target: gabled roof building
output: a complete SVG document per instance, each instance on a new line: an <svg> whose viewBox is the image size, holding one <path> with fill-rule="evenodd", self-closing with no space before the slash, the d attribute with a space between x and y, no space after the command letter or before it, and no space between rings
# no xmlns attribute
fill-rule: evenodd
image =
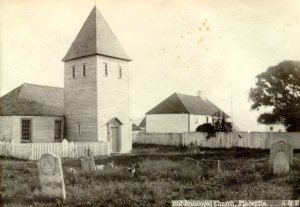
<svg viewBox="0 0 300 207"><path fill-rule="evenodd" d="M145 119L147 133L173 133L188 132L195 131L198 126L205 123L212 123L218 112L223 113L228 122L230 120L230 116L224 112L218 107L209 100L203 97L199 91L197 96L187 95L178 93L174 93L156 106L152 109L146 113L146 121Z"/></svg>
<svg viewBox="0 0 300 207"><path fill-rule="evenodd" d="M40 142L52 142L56 141L60 142L63 138L64 131L63 126L64 126L63 105L63 89L61 88L37 85L25 83L0 98L0 140L5 141L13 141L17 143Z"/></svg>
<svg viewBox="0 0 300 207"><path fill-rule="evenodd" d="M107 153L126 153L131 151L132 142L131 139L131 125L129 115L129 63L131 60L126 53L98 9L94 7L87 18L63 59L64 65L64 88L59 88L28 84L24 84L0 98L0 140L20 142L50 142L61 141L64 137L70 141L85 142L106 142L108 147Z"/></svg>

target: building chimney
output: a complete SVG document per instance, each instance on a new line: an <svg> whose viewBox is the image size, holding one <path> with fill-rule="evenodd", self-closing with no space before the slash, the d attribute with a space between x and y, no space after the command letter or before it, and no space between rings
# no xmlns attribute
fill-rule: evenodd
<svg viewBox="0 0 300 207"><path fill-rule="evenodd" d="M201 90L198 90L197 92L197 96L203 99L204 101L206 99L205 94L205 92Z"/></svg>

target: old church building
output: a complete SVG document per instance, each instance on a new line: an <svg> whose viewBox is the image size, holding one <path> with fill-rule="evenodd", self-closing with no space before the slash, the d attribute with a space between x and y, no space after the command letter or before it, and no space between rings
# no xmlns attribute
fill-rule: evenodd
<svg viewBox="0 0 300 207"><path fill-rule="evenodd" d="M42 86L27 84L21 86L0 98L0 139L5 140L13 140L19 142L54 142L66 137L69 141L86 142L109 142L110 152L131 152L131 130L129 114L129 68L128 63L131 61L107 23L97 8L94 7L82 27L62 61L64 62L64 89L59 88ZM33 95L25 95L26 92ZM43 120L41 125L39 120Z"/></svg>

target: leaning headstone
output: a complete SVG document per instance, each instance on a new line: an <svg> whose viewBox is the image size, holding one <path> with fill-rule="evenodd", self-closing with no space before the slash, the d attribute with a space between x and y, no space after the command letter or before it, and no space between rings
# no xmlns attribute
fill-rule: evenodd
<svg viewBox="0 0 300 207"><path fill-rule="evenodd" d="M89 157L85 157L81 158L81 169L85 172L91 172L96 171L96 168L93 156Z"/></svg>
<svg viewBox="0 0 300 207"><path fill-rule="evenodd" d="M293 160L293 148L291 144L285 141L280 141L272 144L270 150L270 164L273 168L273 173L276 174L288 174L289 172L289 166L292 164Z"/></svg>
<svg viewBox="0 0 300 207"><path fill-rule="evenodd" d="M42 155L40 159L38 161L38 168L39 178L41 185L41 189L42 193L52 198L61 198L66 199L65 185L64 183L62 167L61 160L59 157L51 153L47 153Z"/></svg>

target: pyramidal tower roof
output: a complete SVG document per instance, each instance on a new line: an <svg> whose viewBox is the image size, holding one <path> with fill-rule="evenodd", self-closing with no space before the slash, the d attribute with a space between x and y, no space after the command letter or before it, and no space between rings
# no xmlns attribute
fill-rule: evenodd
<svg viewBox="0 0 300 207"><path fill-rule="evenodd" d="M100 12L95 6L92 10L81 29L68 51L63 60L64 61L97 54L120 59L130 61L130 59L115 36L107 23Z"/></svg>

